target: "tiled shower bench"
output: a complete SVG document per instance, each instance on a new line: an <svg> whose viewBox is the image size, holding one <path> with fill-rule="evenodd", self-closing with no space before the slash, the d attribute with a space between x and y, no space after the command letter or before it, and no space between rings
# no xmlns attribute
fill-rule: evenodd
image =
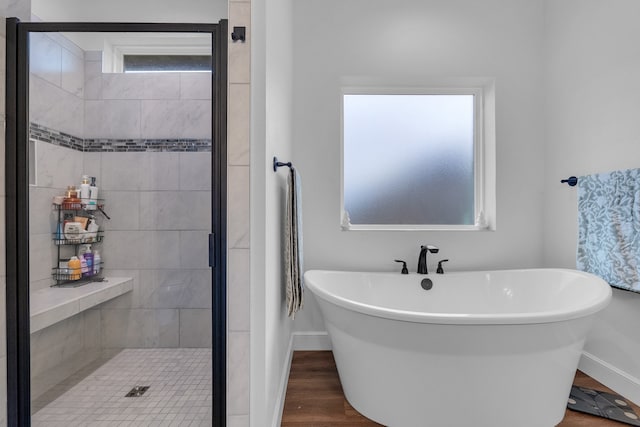
<svg viewBox="0 0 640 427"><path fill-rule="evenodd" d="M133 290L133 279L126 277L108 277L102 282L93 282L77 287L52 287L32 292L30 298L30 332L33 333L98 305Z"/></svg>

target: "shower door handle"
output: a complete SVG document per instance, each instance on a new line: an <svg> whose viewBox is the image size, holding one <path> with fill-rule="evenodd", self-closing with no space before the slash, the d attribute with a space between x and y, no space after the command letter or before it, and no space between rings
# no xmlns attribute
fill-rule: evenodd
<svg viewBox="0 0 640 427"><path fill-rule="evenodd" d="M214 268L215 266L215 233L210 233L209 236L209 267Z"/></svg>

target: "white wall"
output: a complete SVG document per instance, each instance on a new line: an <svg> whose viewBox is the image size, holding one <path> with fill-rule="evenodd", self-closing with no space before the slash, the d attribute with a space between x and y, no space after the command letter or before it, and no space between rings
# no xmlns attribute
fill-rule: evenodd
<svg viewBox="0 0 640 427"><path fill-rule="evenodd" d="M544 265L575 268L577 232L576 199L578 190L560 185L558 181L571 175L582 175L640 166L640 81L638 77L640 73L640 29L636 19L640 14L640 3L633 0L549 0L547 4L547 93L546 112L547 134L544 233ZM640 320L640 295L614 289L613 303L601 314L584 350L596 358L587 365L588 373L635 401L640 402L640 336L636 327Z"/></svg>
<svg viewBox="0 0 640 427"><path fill-rule="evenodd" d="M266 421L275 418L269 411L279 412L278 399L282 397L281 387L287 385L282 383L282 378L288 376L288 364L290 355L288 349L291 336L292 322L287 316L283 264L284 209L285 205L288 168L283 168L274 173L268 166L265 174L266 198L266 237L265 257L266 261L265 306L266 374L267 386L265 390L268 411ZM286 162L292 155L292 27L291 18L292 0L279 0L270 4L266 16L267 27L266 36L267 47L266 64L266 143L265 152L267 161L275 155Z"/></svg>
<svg viewBox="0 0 640 427"><path fill-rule="evenodd" d="M541 230L543 160L542 77L544 2L527 0L458 0L445 2L436 0L331 0L327 1L297 0L294 4L294 161L302 174L305 247L305 268L363 269L394 272L399 266L392 261L398 258L407 260L410 269L415 271L420 244L429 244L440 246L440 254L431 257L430 270L437 259L448 258L450 270L463 270L539 266L541 262L542 237ZM339 91L342 78L357 78L365 76L397 84L432 77L491 77L496 81L497 173L497 232L345 232L340 230L340 104ZM316 305L307 291L305 307L295 326L298 331L322 331L324 327Z"/></svg>
<svg viewBox="0 0 640 427"><path fill-rule="evenodd" d="M137 0L133 2L126 0L111 0L107 2L96 0L89 1L83 0L31 0L31 12L45 21L80 22L96 22L96 17L100 17L101 22L212 22L211 18L227 16L227 1L198 0L182 0L177 3L173 0Z"/></svg>
<svg viewBox="0 0 640 427"><path fill-rule="evenodd" d="M292 47L291 0L278 0L270 3L268 9L254 3L253 16L253 40L257 47L252 58L252 226L252 248L256 249L252 254L252 330L265 334L260 337L253 333L252 348L252 426L279 425L279 418L290 359L289 347L292 324L286 313L283 267L283 222L288 168L282 168L275 174L271 164L273 155L286 162L292 156Z"/></svg>

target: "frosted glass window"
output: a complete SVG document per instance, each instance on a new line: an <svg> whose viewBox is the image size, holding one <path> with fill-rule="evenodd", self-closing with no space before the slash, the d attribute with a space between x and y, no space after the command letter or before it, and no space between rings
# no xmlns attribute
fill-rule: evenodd
<svg viewBox="0 0 640 427"><path fill-rule="evenodd" d="M152 72L179 72L212 71L212 59L211 55L156 55L142 54L140 55L123 55L123 69L125 73Z"/></svg>
<svg viewBox="0 0 640 427"><path fill-rule="evenodd" d="M442 225L473 226L477 214L475 201L476 115L476 94L343 94L343 219L354 225L364 224L379 225Z"/></svg>

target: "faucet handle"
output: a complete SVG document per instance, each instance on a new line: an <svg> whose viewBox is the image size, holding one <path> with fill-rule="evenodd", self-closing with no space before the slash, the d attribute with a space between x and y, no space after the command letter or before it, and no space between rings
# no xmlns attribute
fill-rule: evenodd
<svg viewBox="0 0 640 427"><path fill-rule="evenodd" d="M431 245L421 245L421 250L427 249L430 253L437 253L439 252L439 248L435 246Z"/></svg>
<svg viewBox="0 0 640 427"><path fill-rule="evenodd" d="M444 271L442 265L443 262L448 262L449 260L447 259L443 259L438 262L438 264L436 272L438 274L444 274Z"/></svg>
<svg viewBox="0 0 640 427"><path fill-rule="evenodd" d="M395 262L401 263L403 264L401 274L408 274L408 270L407 267L406 262L402 260L397 260L396 258Z"/></svg>

